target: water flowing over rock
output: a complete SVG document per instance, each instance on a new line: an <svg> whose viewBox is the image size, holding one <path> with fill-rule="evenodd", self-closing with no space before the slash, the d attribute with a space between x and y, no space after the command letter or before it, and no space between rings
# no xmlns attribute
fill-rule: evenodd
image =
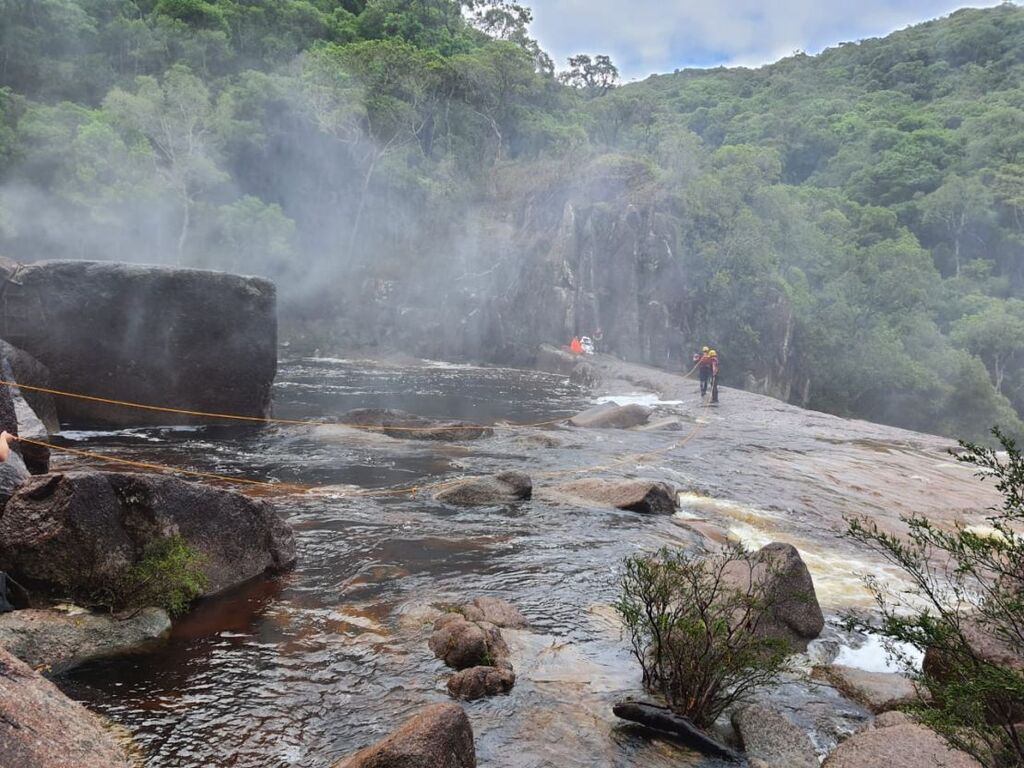
<svg viewBox="0 0 1024 768"><path fill-rule="evenodd" d="M583 479L558 486L553 489L556 493L575 498L591 503L635 512L659 514L672 514L678 507L674 490L667 483L651 480L623 480Z"/></svg>
<svg viewBox="0 0 1024 768"><path fill-rule="evenodd" d="M476 666L503 666L507 664L509 650L497 627L487 622L476 622L467 620L462 614L450 613L439 618L434 624L433 633L429 641L430 650L448 666L458 670Z"/></svg>
<svg viewBox="0 0 1024 768"><path fill-rule="evenodd" d="M768 607L767 614L761 617L758 630L762 635L787 641L794 652L805 650L809 641L817 637L824 628L824 618L817 599L812 578L796 548L789 544L774 542L759 549L753 559L753 569L743 562L732 562L723 575L736 589L745 592L752 589L761 596Z"/></svg>
<svg viewBox="0 0 1024 768"><path fill-rule="evenodd" d="M484 621L501 628L525 628L528 624L527 620L520 610L503 599L484 596L475 598L471 603L462 606L461 611L463 615L467 620L475 622Z"/></svg>
<svg viewBox="0 0 1024 768"><path fill-rule="evenodd" d="M745 752L752 768L818 768L819 764L812 742L805 732L792 723L775 708L763 705L751 705L733 713L731 720L741 738Z"/></svg>
<svg viewBox="0 0 1024 768"><path fill-rule="evenodd" d="M515 683L516 677L512 669L490 666L475 666L458 672L451 677L447 684L447 690L452 697L468 700L473 700L510 692Z"/></svg>
<svg viewBox="0 0 1024 768"><path fill-rule="evenodd" d="M92 659L123 653L164 635L172 627L168 615L160 608L146 608L128 617L119 619L109 615L44 609L27 609L0 615L0 645L34 668L45 667L52 673L62 672Z"/></svg>
<svg viewBox="0 0 1024 768"><path fill-rule="evenodd" d="M461 706L450 702L427 707L407 721L394 733L381 741L335 764L334 768L476 768L476 759L473 733L469 719Z"/></svg>
<svg viewBox="0 0 1024 768"><path fill-rule="evenodd" d="M626 429L646 424L651 414L651 409L637 404L619 405L612 403L604 403L586 410L570 418L567 422L572 426L586 428L615 428Z"/></svg>
<svg viewBox="0 0 1024 768"><path fill-rule="evenodd" d="M437 500L447 503L466 506L493 505L531 499L533 488L531 477L523 472L505 472L495 476L469 478L448 484L434 496Z"/></svg>
<svg viewBox="0 0 1024 768"><path fill-rule="evenodd" d="M200 411L262 416L269 412L271 387L276 371L276 290L270 282L261 279L200 270L86 261L47 261L17 266L5 275L0 303L6 340L27 352L48 368L55 388L81 394ZM196 417L120 407L63 397L57 405L62 422L77 425L139 425L195 422Z"/></svg>
<svg viewBox="0 0 1024 768"><path fill-rule="evenodd" d="M343 424L381 433L393 438L415 440L452 441L473 440L493 435L493 429L460 421L442 421L425 418L398 410L373 408L363 408L352 410L340 415L337 420Z"/></svg>
<svg viewBox="0 0 1024 768"><path fill-rule="evenodd" d="M852 700L866 707L874 713L878 714L920 701L922 693L912 680L903 675L894 673L872 672L842 665L827 666L814 669L814 676L827 681Z"/></svg>
<svg viewBox="0 0 1024 768"><path fill-rule="evenodd" d="M132 757L101 719L64 695L52 684L7 651L0 647L0 765L29 768L138 768L142 762Z"/></svg>
<svg viewBox="0 0 1024 768"><path fill-rule="evenodd" d="M879 728L873 728L853 736L843 742L824 761L821 768L881 768L887 766L902 768L981 768L981 764L965 753L950 749L944 740L934 732L919 724L904 722L898 719L895 724Z"/></svg>
<svg viewBox="0 0 1024 768"><path fill-rule="evenodd" d="M295 562L295 545L292 531L267 502L229 491L159 475L104 472L71 472L37 476L23 485L0 514L0 568L35 586L61 594L67 589L86 592L114 583L141 558L146 545L162 538L179 535L202 557L202 568L208 579L206 594L212 594L266 572L280 571Z"/></svg>

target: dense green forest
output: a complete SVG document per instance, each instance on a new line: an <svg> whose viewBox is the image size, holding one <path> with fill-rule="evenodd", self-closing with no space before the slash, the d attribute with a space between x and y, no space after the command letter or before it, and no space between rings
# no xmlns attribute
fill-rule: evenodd
<svg viewBox="0 0 1024 768"><path fill-rule="evenodd" d="M272 276L280 286L285 327L309 329L316 344L403 344L423 349L423 338L391 331L402 323L452 338L426 350L510 360L517 350L604 324L612 352L661 364L681 365L692 345L711 341L721 350L728 382L766 391L802 405L945 434L979 438L995 423L1024 435L1024 64L1024 10L1013 4L962 12L879 39L841 45L816 56L798 54L761 69L686 70L619 87L607 58L578 57L561 73L528 34L529 10L495 0L0 0L0 254L16 259L103 258L223 268ZM615 240L626 227L657 234L660 250L632 248L630 282L589 278L589 313L539 325L528 301L531 275L556 252L568 205L596 243ZM558 266L551 281L579 291L582 278ZM630 291L631 319L617 309L615 291ZM650 332L655 314L666 332Z"/></svg>

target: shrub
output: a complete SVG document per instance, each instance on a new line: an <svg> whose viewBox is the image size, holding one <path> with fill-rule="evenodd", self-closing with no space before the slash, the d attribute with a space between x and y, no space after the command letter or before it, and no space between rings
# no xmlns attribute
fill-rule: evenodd
<svg viewBox="0 0 1024 768"><path fill-rule="evenodd" d="M981 478L993 479L1004 500L1001 508L991 510L988 530L958 526L944 531L922 517L903 518L910 531L906 538L883 532L873 522L857 519L849 521L849 535L899 567L910 579L912 590L898 593L874 579L866 580L879 608L880 617L849 616L850 626L885 637L892 648L895 640L927 651L923 672L916 669L907 655L892 650L894 657L931 693L931 703L912 707L913 714L944 737L950 745L969 753L988 768L1024 767L1024 737L1019 724L1024 718L1024 539L1020 533L1024 524L1024 457L1011 439L998 430L993 430L1006 458L995 450L962 441L958 461L976 467Z"/></svg>
<svg viewBox="0 0 1024 768"><path fill-rule="evenodd" d="M116 602L120 608L129 610L152 606L162 607L172 616L183 614L192 602L203 593L207 585L207 578L202 569L203 559L180 535L155 540L147 546L140 561L127 572L118 590Z"/></svg>
<svg viewBox="0 0 1024 768"><path fill-rule="evenodd" d="M621 596L615 606L631 639L632 652L642 666L644 688L662 696L674 712L687 717L700 727L708 727L727 709L747 699L754 690L772 681L784 669L789 649L786 642L759 634L759 624L773 609L752 578L735 578L752 574L757 563L752 554L737 546L706 556L664 549L653 555L626 558L621 584Z"/></svg>

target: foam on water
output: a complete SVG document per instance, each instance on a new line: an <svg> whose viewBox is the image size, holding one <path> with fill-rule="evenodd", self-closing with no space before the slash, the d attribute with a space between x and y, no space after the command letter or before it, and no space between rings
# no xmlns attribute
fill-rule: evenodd
<svg viewBox="0 0 1024 768"><path fill-rule="evenodd" d="M661 400L657 394L647 393L628 393L626 394L606 395L595 398L594 401L597 404L603 404L610 403L621 406L628 405L640 405L648 407L653 407L675 405L681 405L683 401L675 400Z"/></svg>

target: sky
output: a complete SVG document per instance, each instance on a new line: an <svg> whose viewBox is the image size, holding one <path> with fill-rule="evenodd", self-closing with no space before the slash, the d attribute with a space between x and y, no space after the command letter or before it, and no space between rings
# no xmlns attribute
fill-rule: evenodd
<svg viewBox="0 0 1024 768"><path fill-rule="evenodd" d="M534 13L533 33L562 69L568 56L575 53L609 53L626 81L688 67L755 66L775 61L798 50L813 54L838 43L882 36L912 24L943 16L965 5L976 7L998 5L990 0L775 0L766 3L755 0L531 0L526 1Z"/></svg>

